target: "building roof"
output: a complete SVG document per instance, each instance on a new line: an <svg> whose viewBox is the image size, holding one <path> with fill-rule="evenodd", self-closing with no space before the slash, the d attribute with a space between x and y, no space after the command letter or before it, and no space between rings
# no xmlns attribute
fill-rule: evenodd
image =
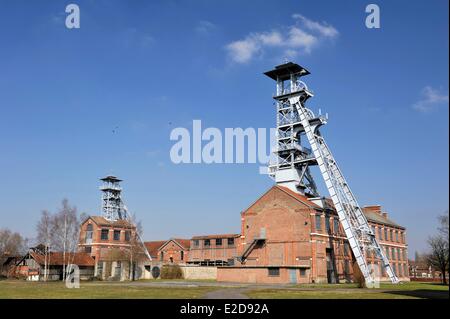
<svg viewBox="0 0 450 319"><path fill-rule="evenodd" d="M281 190L299 201L308 206L311 208L321 209L321 207L316 204L315 203L310 201L307 196L297 193L286 187L278 185L273 186Z"/></svg>
<svg viewBox="0 0 450 319"><path fill-rule="evenodd" d="M402 226L401 226L388 218L387 213L381 212L381 206L377 205L367 206L362 209L362 210L368 221L372 222L386 225L403 229L406 229ZM309 207L314 209L318 209L322 210L322 208L310 200L307 196L297 193L286 187L278 185L274 185L268 192L274 188L281 190L295 199L299 202ZM325 200L329 205L334 210L334 204L330 198L325 198Z"/></svg>
<svg viewBox="0 0 450 319"><path fill-rule="evenodd" d="M390 219L386 216L383 216L383 213L369 210L363 208L363 212L367 219L367 220L372 222L386 225L399 228L405 229L404 227L399 225Z"/></svg>
<svg viewBox="0 0 450 319"><path fill-rule="evenodd" d="M295 63L291 62L287 62L287 63L282 64L275 67L275 69L265 72L264 74L276 81L278 77L282 80L285 80L290 78L290 74L292 73L301 75L306 75L310 74L310 72L301 66Z"/></svg>
<svg viewBox="0 0 450 319"><path fill-rule="evenodd" d="M169 240L173 240L175 241L185 248L188 249L190 248L190 239L183 239L177 238L173 238Z"/></svg>
<svg viewBox="0 0 450 319"><path fill-rule="evenodd" d="M110 221L101 216L90 216L82 223L84 224L88 219L92 219L94 223L95 223L99 226L119 227L120 228L134 228L136 227L126 220L120 220Z"/></svg>
<svg viewBox="0 0 450 319"><path fill-rule="evenodd" d="M145 247L146 247L148 252L152 257L156 257L158 252L159 248L167 242L167 240L163 240L165 241L150 241L144 242Z"/></svg>
<svg viewBox="0 0 450 319"><path fill-rule="evenodd" d="M102 181L120 182L122 181L122 180L113 175L109 175L105 177L100 179Z"/></svg>
<svg viewBox="0 0 450 319"><path fill-rule="evenodd" d="M47 258L47 264L54 266L61 266L65 263L65 264L75 264L79 266L95 266L95 260L87 253L83 253L79 252L75 253L66 253L65 258L65 262L64 261L64 256L63 252L50 252ZM29 252L29 256L33 258L38 264L43 265L45 264L45 256L46 255L34 252Z"/></svg>
<svg viewBox="0 0 450 319"><path fill-rule="evenodd" d="M208 235L194 236L193 235L192 240L203 239L209 239L232 238L236 238L240 237L240 234L214 234L212 235Z"/></svg>

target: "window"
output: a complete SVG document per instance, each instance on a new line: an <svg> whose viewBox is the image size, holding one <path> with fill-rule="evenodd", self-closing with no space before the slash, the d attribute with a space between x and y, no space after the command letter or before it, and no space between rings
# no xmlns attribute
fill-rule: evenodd
<svg viewBox="0 0 450 319"><path fill-rule="evenodd" d="M268 275L271 276L279 276L280 274L280 269L276 267L272 267L268 268Z"/></svg>
<svg viewBox="0 0 450 319"><path fill-rule="evenodd" d="M184 259L184 251L180 251L180 258L182 262Z"/></svg>
<svg viewBox="0 0 450 319"><path fill-rule="evenodd" d="M194 247L198 247L199 245L199 240L195 239L197 240L193 240L193 243Z"/></svg>
<svg viewBox="0 0 450 319"><path fill-rule="evenodd" d="M87 231L93 231L93 225L92 224L88 224L86 230Z"/></svg>
<svg viewBox="0 0 450 319"><path fill-rule="evenodd" d="M103 262L98 262L97 265L97 276L101 277L103 272Z"/></svg>
<svg viewBox="0 0 450 319"><path fill-rule="evenodd" d="M325 224L326 232L329 233L330 233L331 229L330 228L330 218L327 214L327 216L325 216Z"/></svg>
<svg viewBox="0 0 450 319"><path fill-rule="evenodd" d="M372 231L375 236L376 234L376 230L375 226L371 226Z"/></svg>
<svg viewBox="0 0 450 319"><path fill-rule="evenodd" d="M120 230L114 230L113 237L114 240L116 241L120 240Z"/></svg>
<svg viewBox="0 0 450 319"><path fill-rule="evenodd" d="M396 242L399 242L399 234L400 233L396 232L395 233Z"/></svg>
<svg viewBox="0 0 450 319"><path fill-rule="evenodd" d="M393 241L393 230L390 230L390 241Z"/></svg>
<svg viewBox="0 0 450 319"><path fill-rule="evenodd" d="M229 267L230 266L233 266L234 264L234 259L228 259L227 263Z"/></svg>
<svg viewBox="0 0 450 319"><path fill-rule="evenodd" d="M90 246L86 246L85 249L85 253L91 253L92 251L92 247Z"/></svg>
<svg viewBox="0 0 450 319"><path fill-rule="evenodd" d="M385 253L387 258L390 259L389 248L390 247L385 247Z"/></svg>
<svg viewBox="0 0 450 319"><path fill-rule="evenodd" d="M222 239L221 238L217 238L215 242L216 244L216 246L222 246Z"/></svg>
<svg viewBox="0 0 450 319"><path fill-rule="evenodd" d="M306 277L306 269L301 268L300 271L300 277Z"/></svg>
<svg viewBox="0 0 450 319"><path fill-rule="evenodd" d="M160 260L163 261L164 259L164 252L161 251L160 254Z"/></svg>
<svg viewBox="0 0 450 319"><path fill-rule="evenodd" d="M380 226L378 229L378 236L381 241L382 239L382 229Z"/></svg>
<svg viewBox="0 0 450 319"><path fill-rule="evenodd" d="M335 233L339 233L339 219L336 217L334 217L334 227L333 225L334 231Z"/></svg>
<svg viewBox="0 0 450 319"><path fill-rule="evenodd" d="M92 226L90 223L87 227L86 231L85 238L86 243L88 243L92 242L93 234Z"/></svg>
<svg viewBox="0 0 450 319"><path fill-rule="evenodd" d="M204 242L204 246L208 246L209 248L210 244L210 239L205 239Z"/></svg>
<svg viewBox="0 0 450 319"><path fill-rule="evenodd" d="M321 215L316 215L315 218L315 224L316 230L321 230L322 226L321 225Z"/></svg>
<svg viewBox="0 0 450 319"><path fill-rule="evenodd" d="M388 232L387 228L384 228L384 240L387 241L388 239Z"/></svg>
<svg viewBox="0 0 450 319"><path fill-rule="evenodd" d="M227 242L228 244L228 246L234 246L234 238L228 238Z"/></svg>
<svg viewBox="0 0 450 319"><path fill-rule="evenodd" d="M109 230L107 229L102 229L101 232L101 240L108 240L109 234Z"/></svg>
<svg viewBox="0 0 450 319"><path fill-rule="evenodd" d="M131 237L131 232L129 231L125 231L125 241L128 241L126 242L130 241Z"/></svg>

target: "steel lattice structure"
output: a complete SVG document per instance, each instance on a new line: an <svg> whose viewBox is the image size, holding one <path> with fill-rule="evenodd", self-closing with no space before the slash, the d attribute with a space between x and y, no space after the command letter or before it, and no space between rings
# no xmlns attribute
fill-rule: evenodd
<svg viewBox="0 0 450 319"><path fill-rule="evenodd" d="M277 93L274 98L277 104L277 162L269 167L270 173L278 184L286 186L293 190L303 193L307 191L314 196L318 196L317 189L314 181L309 171L309 166L318 165L323 178L336 210L354 256L367 284L373 284L376 275L367 262L367 254L372 253L380 260L387 275L394 284L399 282L383 250L379 244L363 212L337 164L318 128L327 123L327 118L320 115L316 117L312 111L304 106L306 102L313 94L308 88L305 83L299 80L300 77L309 74L307 70L297 64L289 62L278 66L265 74L277 82ZM309 143L310 149L302 145L302 140L305 136Z"/></svg>
<svg viewBox="0 0 450 319"><path fill-rule="evenodd" d="M128 214L128 210L123 201L121 195L122 189L120 185L121 180L114 176L110 175L100 179L103 183L103 185L99 187L102 192L102 214L104 218L110 221L125 220L134 225L130 215ZM144 252L149 260L153 260L152 259L143 241L138 232L136 232L136 236L142 247Z"/></svg>

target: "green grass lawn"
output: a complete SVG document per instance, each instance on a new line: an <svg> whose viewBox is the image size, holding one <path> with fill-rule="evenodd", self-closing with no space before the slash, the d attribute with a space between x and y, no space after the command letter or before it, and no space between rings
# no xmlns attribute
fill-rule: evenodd
<svg viewBox="0 0 450 319"><path fill-rule="evenodd" d="M142 299L148 298L153 299L167 299L171 298L178 299L192 299L199 298L208 292L215 289L207 287L144 287L115 283L81 282L80 289L69 289L61 282L31 282L6 280L0 282L0 299L9 298L30 299L34 298L41 299L53 298L70 299L93 299L100 298L113 299L117 298Z"/></svg>
<svg viewBox="0 0 450 319"><path fill-rule="evenodd" d="M346 284L328 285L324 284L310 285L298 285L290 289L254 289L245 293L251 298L264 298L294 299L292 298L305 299L421 299L425 298L442 299L449 299L449 287L440 284L428 283L411 282L395 285L386 283L382 283L380 288L374 289L358 288L356 284Z"/></svg>
<svg viewBox="0 0 450 319"><path fill-rule="evenodd" d="M90 299L101 298L110 299L119 298L162 299L166 298L183 299L190 299L201 298L210 291L228 289L229 287L220 285L213 287L205 285L179 286L175 285L170 287L145 285L145 281L136 283L122 282L81 282L80 289L69 289L61 282L30 282L18 280L5 280L0 282L0 298L32 298L45 299L49 298L74 299ZM240 288L243 293L251 298L280 299L302 298L307 299L393 299L426 298L449 299L449 287L437 284L412 282L396 285L383 283L379 289L359 289L356 284L340 284L334 285L320 284L298 285L288 287L284 286L268 288L254 286L245 288Z"/></svg>

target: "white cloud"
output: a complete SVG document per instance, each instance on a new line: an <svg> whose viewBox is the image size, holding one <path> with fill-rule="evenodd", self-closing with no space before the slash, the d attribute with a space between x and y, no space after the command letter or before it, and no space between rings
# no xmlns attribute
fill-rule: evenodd
<svg viewBox="0 0 450 319"><path fill-rule="evenodd" d="M339 33L334 27L326 23L321 23L310 20L301 15L297 14L293 16L296 23L290 26L281 27L280 30L274 30L267 32L257 32L251 33L243 39L231 42L225 47L231 60L236 63L249 63L254 57L263 53L268 49L280 49L286 58L292 58L301 53L309 54L321 41L332 39L337 37Z"/></svg>
<svg viewBox="0 0 450 319"><path fill-rule="evenodd" d="M255 53L259 51L261 47L257 40L252 37L249 37L243 40L239 40L228 44L226 48L229 50L230 56L233 61L239 63L245 63L251 60Z"/></svg>
<svg viewBox="0 0 450 319"><path fill-rule="evenodd" d="M435 89L430 86L427 86L422 89L421 94L422 98L412 106L417 111L426 113L434 109L438 105L444 103L448 104L449 100L448 94L444 94L437 89Z"/></svg>
<svg viewBox="0 0 450 319"><path fill-rule="evenodd" d="M304 31L297 27L291 27L289 31L289 37L287 41L288 46L291 48L298 48L303 49L306 53L310 53L312 49L318 42L318 38Z"/></svg>
<svg viewBox="0 0 450 319"><path fill-rule="evenodd" d="M321 23L313 21L307 18L300 14L293 14L292 18L301 20L306 28L312 31L316 31L323 36L331 38L335 38L339 33L334 27L330 25L325 22Z"/></svg>

